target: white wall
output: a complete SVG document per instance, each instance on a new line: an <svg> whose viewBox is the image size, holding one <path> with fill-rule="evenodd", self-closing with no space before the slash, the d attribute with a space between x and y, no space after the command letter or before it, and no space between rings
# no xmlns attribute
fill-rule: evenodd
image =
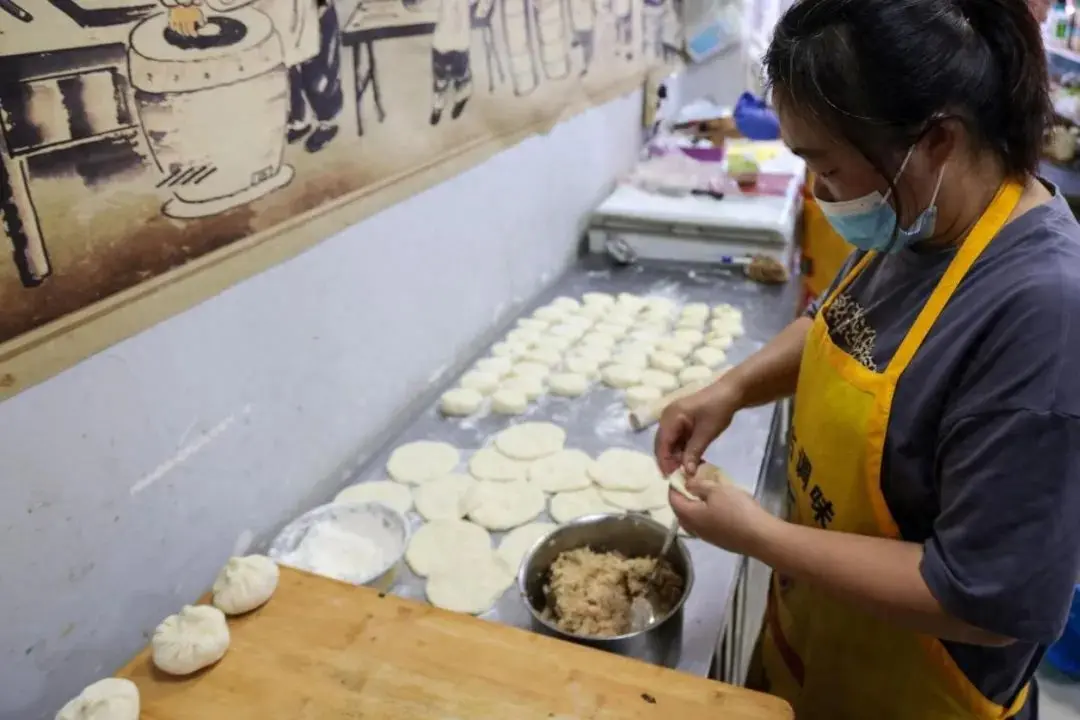
<svg viewBox="0 0 1080 720"><path fill-rule="evenodd" d="M579 116L451 180L343 232L305 253L143 333L0 405L0 719L14 720L48 717L84 684L109 674L140 648L161 618L201 595L226 557L269 533L299 510L326 499L344 483L335 470L352 455L369 451L379 435L445 369L464 360L486 331L547 284L571 261L586 213L632 163L640 132L641 95L635 94Z"/></svg>

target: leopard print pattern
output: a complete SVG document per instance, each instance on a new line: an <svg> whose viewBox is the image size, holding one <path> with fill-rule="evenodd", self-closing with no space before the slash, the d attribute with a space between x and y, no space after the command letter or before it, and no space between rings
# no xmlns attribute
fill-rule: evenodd
<svg viewBox="0 0 1080 720"><path fill-rule="evenodd" d="M876 332L867 320L865 310L845 292L841 292L826 309L824 318L833 342L844 350L863 366L874 372L878 370L873 355L876 339Z"/></svg>

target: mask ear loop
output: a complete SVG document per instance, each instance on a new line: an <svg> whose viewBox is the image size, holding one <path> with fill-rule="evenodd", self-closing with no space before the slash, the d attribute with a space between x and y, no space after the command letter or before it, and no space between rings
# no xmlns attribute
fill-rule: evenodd
<svg viewBox="0 0 1080 720"><path fill-rule="evenodd" d="M939 176L930 202L927 209L935 205L938 198L940 189L943 183L944 173L947 166L947 162L942 165L942 166L939 172Z"/></svg>

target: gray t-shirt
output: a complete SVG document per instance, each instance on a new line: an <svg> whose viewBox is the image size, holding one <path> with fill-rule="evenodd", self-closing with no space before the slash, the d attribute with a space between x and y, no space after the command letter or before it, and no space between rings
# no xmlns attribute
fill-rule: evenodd
<svg viewBox="0 0 1080 720"><path fill-rule="evenodd" d="M946 642L947 650L976 687L992 700L1007 705L1036 669L1046 649L1062 631L1080 568L1080 227L1054 187L1055 198L1015 219L998 234L962 281L897 384L882 465L882 492L905 540L925 545L921 571L932 593L950 614L978 627L1019 640L1004 648L989 648ZM883 371L954 256L953 249L929 251L908 250L876 258L825 312L832 341L870 370ZM854 253L838 276L843 278L862 254Z"/></svg>

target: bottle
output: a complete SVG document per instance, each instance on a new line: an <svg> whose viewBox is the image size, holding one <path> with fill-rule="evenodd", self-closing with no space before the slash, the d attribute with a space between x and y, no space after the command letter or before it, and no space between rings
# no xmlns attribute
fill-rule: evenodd
<svg viewBox="0 0 1080 720"><path fill-rule="evenodd" d="M1047 36L1048 44L1061 49L1068 49L1070 44L1073 9L1066 0L1058 0L1049 14L1047 22L1048 31Z"/></svg>

